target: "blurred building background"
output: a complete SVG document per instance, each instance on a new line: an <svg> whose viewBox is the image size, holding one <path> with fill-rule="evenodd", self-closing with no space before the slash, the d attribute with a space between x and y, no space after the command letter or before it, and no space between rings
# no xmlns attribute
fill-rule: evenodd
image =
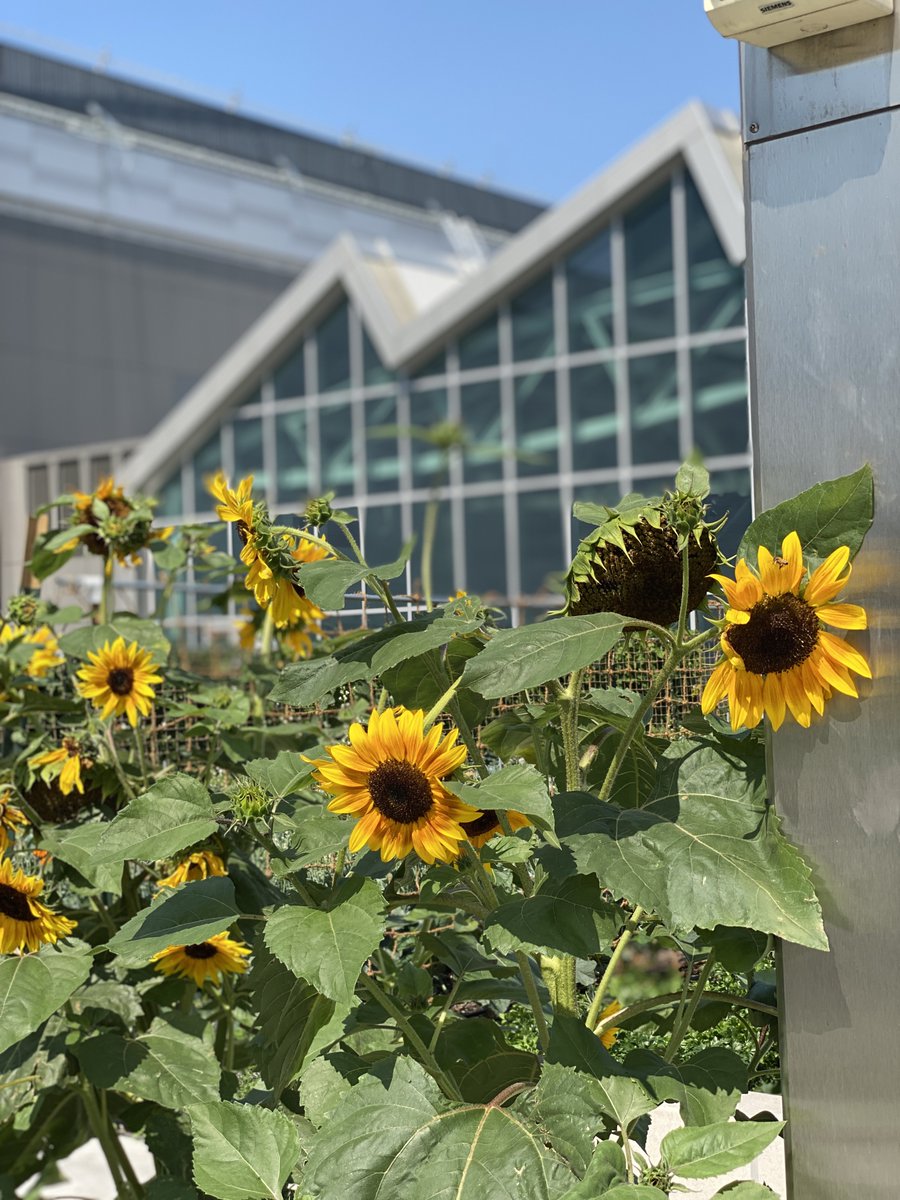
<svg viewBox="0 0 900 1200"><path fill-rule="evenodd" d="M717 508L745 518L750 494L745 350L740 142L735 119L693 103L566 201L548 212L527 201L13 48L0 46L0 238L2 242L0 361L8 416L0 433L4 593L18 587L27 511L61 491L88 487L113 469L132 487L160 494L167 522L215 521L203 479L219 467L233 478L251 472L273 510L294 518L310 495L333 489L340 507L355 510L368 561L388 562L411 533L421 533L425 505L437 485L443 494L434 585L440 594L460 588L489 595L520 621L552 604L553 579L572 555L572 500L612 502L631 489L653 494L670 484L678 462L696 446L712 471ZM174 620L193 638L234 627L234 613L211 617L190 577L173 601ZM435 444L433 430L459 425L466 445L448 453ZM151 563L138 583L150 609L157 591ZM420 588L418 557L414 555L404 587ZM92 566L73 559L72 587Z"/></svg>

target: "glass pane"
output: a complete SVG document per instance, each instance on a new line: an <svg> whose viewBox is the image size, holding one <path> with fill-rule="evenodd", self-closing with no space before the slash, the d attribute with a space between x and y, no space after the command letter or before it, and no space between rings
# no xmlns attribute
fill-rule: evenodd
<svg viewBox="0 0 900 1200"><path fill-rule="evenodd" d="M563 533L563 521L559 491L519 493L520 557L521 587L524 596L552 590L547 586L548 577L561 575L565 571ZM550 581L553 588L559 588L559 579Z"/></svg>
<svg viewBox="0 0 900 1200"><path fill-rule="evenodd" d="M32 514L37 508L49 502L49 474L47 465L28 466L27 476L28 480L28 496L29 510Z"/></svg>
<svg viewBox="0 0 900 1200"><path fill-rule="evenodd" d="M268 481L263 462L263 436L262 419L258 417L247 420L235 421L233 425L235 481L250 475L254 475L254 494L261 495L265 493Z"/></svg>
<svg viewBox="0 0 900 1200"><path fill-rule="evenodd" d="M316 334L318 353L318 386L320 392L350 388L349 324L348 319L348 306L344 301L319 327Z"/></svg>
<svg viewBox="0 0 900 1200"><path fill-rule="evenodd" d="M390 382L394 379L396 373L383 366L373 343L366 330L363 328L363 348L364 382L365 386L373 386Z"/></svg>
<svg viewBox="0 0 900 1200"><path fill-rule="evenodd" d="M362 548L367 562L372 566L381 566L396 560L402 547L402 512L399 503L380 507L366 509L363 515L364 519ZM405 575L391 583L393 591L398 594L406 593Z"/></svg>
<svg viewBox="0 0 900 1200"><path fill-rule="evenodd" d="M717 536L720 548L727 557L735 555L742 536L752 518L751 484L749 467L725 472L715 472L711 473L710 520L729 514L729 520Z"/></svg>
<svg viewBox="0 0 900 1200"><path fill-rule="evenodd" d="M679 403L675 354L630 359L629 368L632 449L632 462L647 463L678 460L679 456Z"/></svg>
<svg viewBox="0 0 900 1200"><path fill-rule="evenodd" d="M273 372L274 395L276 400L296 398L305 395L304 347L302 341L281 364Z"/></svg>
<svg viewBox="0 0 900 1200"><path fill-rule="evenodd" d="M559 432L557 419L555 377L552 372L538 372L515 379L517 471L520 476L552 473L558 471L558 454Z"/></svg>
<svg viewBox="0 0 900 1200"><path fill-rule="evenodd" d="M616 410L615 381L616 365L612 362L572 368L570 372L570 395L572 430L573 470L587 470L617 466L617 437L619 418Z"/></svg>
<svg viewBox="0 0 900 1200"><path fill-rule="evenodd" d="M672 244L670 186L667 182L663 189L625 216L627 310L627 335L630 342L675 336L673 251Z"/></svg>
<svg viewBox="0 0 900 1200"><path fill-rule="evenodd" d="M411 426L428 432L447 421L447 390L440 389L435 391L417 392L410 394ZM445 464L446 456L442 450L420 437L411 437L411 446L413 485L418 487L431 486Z"/></svg>
<svg viewBox="0 0 900 1200"><path fill-rule="evenodd" d="M511 304L513 355L514 360L522 361L552 356L555 352L552 281L552 277L548 274L514 298Z"/></svg>
<svg viewBox="0 0 900 1200"><path fill-rule="evenodd" d="M385 434L377 432L380 426L397 426L397 405L394 395L369 400L365 403L367 486L369 492L400 490L401 468L398 437L397 433Z"/></svg>
<svg viewBox="0 0 900 1200"><path fill-rule="evenodd" d="M159 504L155 511L158 516L179 516L183 513L182 482L181 471L180 469L158 490Z"/></svg>
<svg viewBox="0 0 900 1200"><path fill-rule="evenodd" d="M440 376L446 374L446 355L445 350L443 347L437 354L427 361L412 374L411 379L418 380L433 376Z"/></svg>
<svg viewBox="0 0 900 1200"><path fill-rule="evenodd" d="M687 230L689 274L690 326L692 331L719 329L744 325L744 274L742 266L733 266L726 256L698 191L689 176L686 182Z"/></svg>
<svg viewBox="0 0 900 1200"><path fill-rule="evenodd" d="M58 489L60 493L69 493L80 489L80 465L78 460L69 460L58 463Z"/></svg>
<svg viewBox="0 0 900 1200"><path fill-rule="evenodd" d="M504 598L507 594L504 502L502 494L494 496L470 497L465 500L466 585L468 592L484 596L492 595Z"/></svg>
<svg viewBox="0 0 900 1200"><path fill-rule="evenodd" d="M468 482L501 478L503 471L503 438L500 399L500 386L497 380L461 386L461 416L468 447L464 453L463 462L464 480Z"/></svg>
<svg viewBox="0 0 900 1200"><path fill-rule="evenodd" d="M194 513L213 512L214 502L208 491L205 481L207 477L216 473L222 466L220 430L217 430L210 440L194 455L193 463L194 475Z"/></svg>
<svg viewBox="0 0 900 1200"><path fill-rule="evenodd" d="M260 388L256 388L253 392L242 401L240 402L239 409L249 408L260 405L261 401L261 392Z"/></svg>
<svg viewBox="0 0 900 1200"><path fill-rule="evenodd" d="M432 559L432 586L434 597L443 601L458 589L453 577L453 557L451 531L451 508L447 499L440 499ZM422 575L422 561L425 503L418 503L413 506L413 526L417 539L413 554L412 565L413 591L424 594Z"/></svg>
<svg viewBox="0 0 900 1200"><path fill-rule="evenodd" d="M278 413L275 417L277 473L277 493L279 503L294 503L307 496L310 488L307 441L308 433L307 414L304 410L287 413Z"/></svg>
<svg viewBox="0 0 900 1200"><path fill-rule="evenodd" d="M712 456L747 452L749 443L748 389L744 341L699 348L692 351L693 412L694 443L704 455Z"/></svg>
<svg viewBox="0 0 900 1200"><path fill-rule="evenodd" d="M605 231L570 256L566 264L569 335L569 351L574 352L609 348L613 343L613 304L610 232Z"/></svg>
<svg viewBox="0 0 900 1200"><path fill-rule="evenodd" d="M499 363L499 342L497 313L459 339L458 348L460 371L495 366Z"/></svg>
<svg viewBox="0 0 900 1200"><path fill-rule="evenodd" d="M100 481L110 476L112 471L112 461L109 455L101 454L90 459L89 468L88 489L93 490Z"/></svg>
<svg viewBox="0 0 900 1200"><path fill-rule="evenodd" d="M323 492L332 490L342 496L353 494L355 490L355 467L353 453L352 418L350 404L343 404L319 410L321 485Z"/></svg>

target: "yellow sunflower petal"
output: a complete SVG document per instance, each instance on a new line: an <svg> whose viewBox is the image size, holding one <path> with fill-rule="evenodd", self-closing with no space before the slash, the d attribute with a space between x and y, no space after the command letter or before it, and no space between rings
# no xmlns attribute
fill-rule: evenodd
<svg viewBox="0 0 900 1200"><path fill-rule="evenodd" d="M769 717L773 730L778 730L784 721L786 708L785 699L780 680L780 674L770 673L765 678L763 692L763 701L766 713Z"/></svg>
<svg viewBox="0 0 900 1200"><path fill-rule="evenodd" d="M848 565L850 556L849 548L845 546L833 551L813 573L805 590L804 598L808 604L815 606L821 605L833 599L849 580L851 571ZM847 574L841 575L846 566Z"/></svg>
<svg viewBox="0 0 900 1200"><path fill-rule="evenodd" d="M820 620L834 627L850 630L859 630L867 628L867 616L864 608L858 605L847 603L831 603L818 606L816 610L816 614Z"/></svg>
<svg viewBox="0 0 900 1200"><path fill-rule="evenodd" d="M871 670L864 656L845 641L822 629L819 636L819 644L828 656L834 661L854 672L867 678L872 678Z"/></svg>

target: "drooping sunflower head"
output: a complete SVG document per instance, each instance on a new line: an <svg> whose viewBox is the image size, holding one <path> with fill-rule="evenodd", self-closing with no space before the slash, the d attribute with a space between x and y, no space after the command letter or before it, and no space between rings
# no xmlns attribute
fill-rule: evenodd
<svg viewBox="0 0 900 1200"><path fill-rule="evenodd" d="M357 822L350 836L349 848L353 853L364 846L380 852L383 862L405 857L414 850L426 863L455 861L467 836L462 823L476 821L481 814L463 803L443 786L442 780L457 770L466 759L465 747L457 744L457 730L445 734L440 724L425 732L423 711L398 708L372 712L366 729L360 724L350 725L350 744L327 747L328 759L317 760L315 778L323 789L334 797L328 804L329 811L353 815Z"/></svg>
<svg viewBox="0 0 900 1200"><path fill-rule="evenodd" d="M9 859L0 857L0 954L9 954L21 951L37 951L43 944L54 943L67 936L75 927L74 921L58 915L37 899L43 891L43 882L39 877L27 875L23 871L14 869Z"/></svg>
<svg viewBox="0 0 900 1200"><path fill-rule="evenodd" d="M495 810L486 809L473 821L466 821L461 824L468 840L474 848L479 849L495 836L504 834L499 813ZM507 810L505 814L512 832L529 826L530 822L526 816L514 810Z"/></svg>
<svg viewBox="0 0 900 1200"><path fill-rule="evenodd" d="M92 493L74 492L70 525L89 528L57 548L57 553L64 553L75 548L79 542L93 554L104 557L114 555L122 564L128 560L137 561L136 557L153 537L167 536L163 533L152 531L153 503L142 496L125 494L123 488L109 478L101 481Z"/></svg>
<svg viewBox="0 0 900 1200"><path fill-rule="evenodd" d="M212 876L226 876L227 872L224 862L217 854L212 851L206 849L194 852L180 862L168 876L161 878L157 884L157 889L177 887L184 883L205 879Z"/></svg>
<svg viewBox="0 0 900 1200"><path fill-rule="evenodd" d="M205 480L208 491L219 502L216 507L217 514L222 520L235 524L242 544L241 559L249 567L256 558L254 504L252 497L254 478L252 474L240 480L236 488L232 489L223 473L219 471L216 475Z"/></svg>
<svg viewBox="0 0 900 1200"><path fill-rule="evenodd" d="M41 768L40 777L46 784L56 779L59 790L63 796L69 796L74 789L83 795L82 767L89 767L93 761L83 753L81 744L77 738L64 737L61 745L57 748L29 758L28 765L31 769Z"/></svg>
<svg viewBox="0 0 900 1200"><path fill-rule="evenodd" d="M776 557L765 547L759 547L756 572L742 559L737 563L734 580L721 575L712 576L722 587L728 602L720 640L723 657L706 683L701 704L704 713L711 713L724 697L728 699L732 729L754 728L767 713L775 730L780 727L788 711L802 727L809 727L813 710L821 715L834 690L855 697L859 694L851 673L871 679L871 672L863 654L825 628L858 630L867 628L866 611L858 605L832 602L850 579L850 548L838 547L816 569L804 586L806 571L799 535L793 531L783 540L780 555Z"/></svg>
<svg viewBox="0 0 900 1200"><path fill-rule="evenodd" d="M5 854L10 845L21 831L29 825L29 821L23 812L12 803L12 794L8 791L0 791L0 855Z"/></svg>
<svg viewBox="0 0 900 1200"><path fill-rule="evenodd" d="M678 620L683 580L682 553L686 544L689 558L688 612L702 604L708 589L708 577L719 557L714 527L706 523L703 499L695 493L674 492L661 499L647 499L636 495L628 496L616 507L575 504L575 517L594 523L596 527L581 541L566 577L564 614L576 616L609 611L667 627Z"/></svg>
<svg viewBox="0 0 900 1200"><path fill-rule="evenodd" d="M24 665L24 671L33 679L42 679L52 670L64 663L65 657L52 630L46 625L30 628L18 625L13 621L7 621L0 629L0 645L11 648L16 648L16 654L31 651Z"/></svg>
<svg viewBox="0 0 900 1200"><path fill-rule="evenodd" d="M155 964L155 969L164 974L191 979L200 988L208 982L217 986L225 975L242 974L248 969L246 960L252 952L246 944L230 938L226 931L197 944L170 946L154 955L150 961Z"/></svg>
<svg viewBox="0 0 900 1200"><path fill-rule="evenodd" d="M139 715L147 716L150 712L155 694L152 684L162 682L162 677L155 673L155 666L150 652L138 646L136 642L127 645L121 635L111 645L107 640L99 652L88 652L89 664L77 672L80 681L78 687L81 695L90 700L94 707L102 710L101 715L104 719L114 715L126 715L130 724L136 726Z"/></svg>
<svg viewBox="0 0 900 1200"><path fill-rule="evenodd" d="M606 1026L599 1035L601 1043L605 1049L610 1050L615 1043L620 1032L619 1026ZM597 1024L602 1027L607 1020L622 1010L622 1006L617 1000L613 1000L610 1004L605 1007L598 1017Z"/></svg>

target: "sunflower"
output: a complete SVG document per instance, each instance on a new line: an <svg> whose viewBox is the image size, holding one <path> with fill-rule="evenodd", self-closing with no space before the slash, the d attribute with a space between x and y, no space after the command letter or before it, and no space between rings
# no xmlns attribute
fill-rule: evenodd
<svg viewBox="0 0 900 1200"><path fill-rule="evenodd" d="M179 863L177 867L167 876L159 880L156 888L177 887L183 883L205 879L212 876L227 876L227 871L221 858L213 852L208 850L202 850L193 853Z"/></svg>
<svg viewBox="0 0 900 1200"><path fill-rule="evenodd" d="M859 694L850 672L871 679L871 670L861 653L824 628L824 624L847 630L865 629L868 623L862 606L832 602L850 578L849 547L839 547L816 569L803 587L805 571L799 537L794 531L784 539L779 558L764 547L758 549L758 572L753 572L743 559L737 563L734 581L719 575L710 576L721 584L729 604L720 640L723 657L706 683L701 702L703 714L711 713L724 697L728 697L732 729L757 727L766 712L775 730L782 724L787 709L802 727L810 726L812 709L821 715L834 690L855 697Z"/></svg>
<svg viewBox="0 0 900 1200"><path fill-rule="evenodd" d="M33 770L38 767L45 768L39 773L45 784L58 777L59 790L66 797L75 789L83 796L84 788L81 776L82 760L77 739L66 737L60 747L29 758L28 765Z"/></svg>
<svg viewBox="0 0 900 1200"><path fill-rule="evenodd" d="M252 951L244 943L231 939L225 931L197 944L171 946L153 955L150 961L155 964L155 969L163 974L191 978L199 988L209 981L216 985L220 983L223 975L244 973L247 968L246 959Z"/></svg>
<svg viewBox="0 0 900 1200"><path fill-rule="evenodd" d="M0 632L0 645L14 645L20 643L37 647L24 668L32 679L43 679L50 671L64 662L65 658L51 629L45 625L29 631L11 622L4 625Z"/></svg>
<svg viewBox="0 0 900 1200"><path fill-rule="evenodd" d="M494 836L503 833L499 812L487 809L483 811L481 815L473 821L463 821L462 827L469 841L474 848L479 849L487 843ZM530 821L522 814L513 810L507 810L506 815L512 832L530 825Z"/></svg>
<svg viewBox="0 0 900 1200"><path fill-rule="evenodd" d="M0 859L0 953L8 954L23 950L36 951L44 944L56 942L71 933L75 926L74 921L58 915L35 898L43 891L43 882L39 877L26 875L23 871L14 869L10 859Z"/></svg>
<svg viewBox="0 0 900 1200"><path fill-rule="evenodd" d="M217 515L224 521L236 524L238 534L242 542L241 559L247 566L251 566L257 557L256 543L253 535L254 523L254 504L252 498L252 492L254 477L250 475L241 480L235 489L231 489L224 475L220 470L215 476L206 480L207 491L219 502L216 508Z"/></svg>
<svg viewBox="0 0 900 1200"><path fill-rule="evenodd" d="M413 850L427 863L455 861L467 836L462 822L475 822L482 814L461 802L442 785L441 780L456 771L466 759L465 747L457 745L457 730L445 735L439 724L424 732L424 712L401 707L371 714L367 729L358 723L349 727L350 746L340 745L325 748L331 759L315 760L315 777L324 790L334 795L327 807L332 812L352 814L358 821L349 839L349 849L354 852L365 846L380 851L383 862L406 856Z"/></svg>
<svg viewBox="0 0 900 1200"><path fill-rule="evenodd" d="M611 1026L607 1028L603 1028L599 1035L601 1043L605 1049L610 1050L616 1041L620 1030L618 1026ZM614 999L600 1014L597 1021L597 1026L601 1028L606 1020L622 1010L622 1005Z"/></svg>
<svg viewBox="0 0 900 1200"><path fill-rule="evenodd" d="M107 640L99 652L87 652L92 665L81 668L77 673L81 681L78 685L81 695L91 700L95 708L101 708L104 719L112 715L126 715L131 725L136 727L138 714L145 716L149 714L155 694L151 684L162 682L162 677L156 673L150 652L139 647L135 641L128 647L120 635L111 645Z"/></svg>
<svg viewBox="0 0 900 1200"><path fill-rule="evenodd" d="M11 803L10 797L11 793L7 791L0 794L0 855L4 854L19 832L30 823L22 811Z"/></svg>

